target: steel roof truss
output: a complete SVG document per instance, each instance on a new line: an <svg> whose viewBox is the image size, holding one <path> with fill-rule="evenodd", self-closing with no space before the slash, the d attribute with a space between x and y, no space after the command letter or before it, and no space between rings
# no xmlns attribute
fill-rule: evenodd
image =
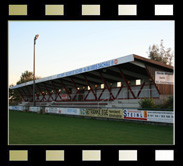
<svg viewBox="0 0 183 166"><path fill-rule="evenodd" d="M48 100L47 100L48 102L51 96L52 100L54 100L54 99L50 93L50 92L47 88L46 84L44 84L49 96Z"/></svg>
<svg viewBox="0 0 183 166"><path fill-rule="evenodd" d="M39 90L42 95L43 96L41 101L44 101L44 98L46 101L45 95L41 90L39 86L37 84L37 86Z"/></svg>
<svg viewBox="0 0 183 166"><path fill-rule="evenodd" d="M54 93L58 95L55 97L55 102L57 99L59 95L60 99L61 99L60 93L58 92L56 88L54 83L53 82L52 80L51 84L52 84L54 88L56 93Z"/></svg>
<svg viewBox="0 0 183 166"><path fill-rule="evenodd" d="M106 88L107 87L104 87L98 98L99 101L101 97Z"/></svg>
<svg viewBox="0 0 183 166"><path fill-rule="evenodd" d="M120 77L118 77L105 73L100 72L102 71L96 72L98 71L93 71L92 74L100 77L100 74L98 73L102 73L103 77L105 77L106 80L109 80L109 82L115 82L116 80L116 82L120 80Z"/></svg>
<svg viewBox="0 0 183 166"><path fill-rule="evenodd" d="M25 102L25 100L24 96L21 92L20 89L17 89L19 93Z"/></svg>
<svg viewBox="0 0 183 166"><path fill-rule="evenodd" d="M156 84L149 71L146 65L146 71L148 75L152 81L152 82L156 89L158 93L159 95L160 93L160 92Z"/></svg>
<svg viewBox="0 0 183 166"><path fill-rule="evenodd" d="M84 77L82 76L87 76L87 80L90 81L90 85L93 84L93 85L97 84L101 84L101 81L91 76L88 76L91 74L88 73L86 74L76 76L82 79Z"/></svg>
<svg viewBox="0 0 183 166"><path fill-rule="evenodd" d="M96 101L97 99L97 97L94 91L89 82L90 81L88 81L86 76L84 76L85 80L87 84L90 88L90 89L92 92L95 98Z"/></svg>
<svg viewBox="0 0 183 166"><path fill-rule="evenodd" d="M83 97L80 92L80 91L77 87L75 82L71 76L71 81L72 81L77 93L75 94L77 94L78 93L81 97L83 101ZM73 99L74 101L74 98L77 96L75 95Z"/></svg>
<svg viewBox="0 0 183 166"><path fill-rule="evenodd" d="M115 98L117 99L123 87L123 84L119 89L118 93L117 93Z"/></svg>
<svg viewBox="0 0 183 166"><path fill-rule="evenodd" d="M68 90L62 80L60 80L61 85L63 86L66 92L70 99L71 101L72 99Z"/></svg>
<svg viewBox="0 0 183 166"><path fill-rule="evenodd" d="M131 89L131 88L127 80L126 79L124 74L123 73L122 69L120 68L118 68L120 72L121 76L125 82L126 86L127 84L128 89L132 95L135 100L136 98L132 90Z"/></svg>
<svg viewBox="0 0 183 166"><path fill-rule="evenodd" d="M71 87L71 88L75 87L73 85L72 79L71 81L71 77L67 77L69 78L65 78L63 79L62 77L62 81L66 83L64 84ZM78 84L76 85L83 86L83 84L76 83ZM69 79L69 80L68 81L68 79Z"/></svg>
<svg viewBox="0 0 183 166"><path fill-rule="evenodd" d="M140 78L145 79L148 77L141 74L130 71L123 69L124 76L125 75L130 76L136 78ZM111 68L108 70L115 71L116 73L120 73L121 72L117 69L119 68L114 67L112 68Z"/></svg>
<svg viewBox="0 0 183 166"><path fill-rule="evenodd" d="M145 82L142 83L144 84L142 84L136 97L137 98L138 98L145 84Z"/></svg>
<svg viewBox="0 0 183 166"><path fill-rule="evenodd" d="M30 91L27 85L26 88L29 94L30 98L32 97L31 101L33 101L33 96Z"/></svg>
<svg viewBox="0 0 183 166"><path fill-rule="evenodd" d="M88 90L88 92L84 99L85 102L87 98L91 90L92 89Z"/></svg>
<svg viewBox="0 0 183 166"><path fill-rule="evenodd" d="M20 88L23 92L27 99L28 101L28 96L24 90L23 88Z"/></svg>
<svg viewBox="0 0 183 166"><path fill-rule="evenodd" d="M112 96L112 99L116 99L115 98L112 93L111 91L111 87L110 89L109 87L103 76L101 72L99 72L101 78L103 82L108 90L110 94L110 100Z"/></svg>

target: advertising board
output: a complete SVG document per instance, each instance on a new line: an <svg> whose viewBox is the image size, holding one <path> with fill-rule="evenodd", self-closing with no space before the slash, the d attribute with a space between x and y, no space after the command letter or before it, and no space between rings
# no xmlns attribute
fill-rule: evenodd
<svg viewBox="0 0 183 166"><path fill-rule="evenodd" d="M76 115L80 115L78 114L80 113L79 108L58 108L58 112L62 114Z"/></svg>
<svg viewBox="0 0 183 166"><path fill-rule="evenodd" d="M13 110L13 106L9 106L9 110Z"/></svg>
<svg viewBox="0 0 183 166"><path fill-rule="evenodd" d="M93 117L98 117L109 118L122 119L123 115L123 110L121 109L80 109L80 115L88 116Z"/></svg>
<svg viewBox="0 0 183 166"><path fill-rule="evenodd" d="M61 114L78 115L80 114L80 109L78 108L65 108L51 107L46 107L45 109L45 113Z"/></svg>
<svg viewBox="0 0 183 166"><path fill-rule="evenodd" d="M67 94L61 94L61 98L62 100L66 100L70 98L69 97Z"/></svg>
<svg viewBox="0 0 183 166"><path fill-rule="evenodd" d="M45 113L49 113L58 114L58 112L57 107L45 107Z"/></svg>
<svg viewBox="0 0 183 166"><path fill-rule="evenodd" d="M158 84L168 84L173 85L174 81L173 74L172 72L168 72L156 71L155 74L155 83Z"/></svg>
<svg viewBox="0 0 183 166"><path fill-rule="evenodd" d="M137 120L141 120L146 121L147 119L147 111L138 110L124 109L123 114L123 118L126 119Z"/></svg>
<svg viewBox="0 0 183 166"><path fill-rule="evenodd" d="M9 106L10 111L11 110L20 111L24 111L24 106Z"/></svg>
<svg viewBox="0 0 183 166"><path fill-rule="evenodd" d="M123 114L123 118L126 119L137 120L144 121L155 122L170 123L174 123L174 112L172 111L154 111L140 110L136 110L124 109Z"/></svg>
<svg viewBox="0 0 183 166"><path fill-rule="evenodd" d="M29 111L32 112L39 112L41 109L41 107L29 107Z"/></svg>
<svg viewBox="0 0 183 166"><path fill-rule="evenodd" d="M88 109L82 108L83 109L77 108L71 108L51 107L45 107L45 113L59 114L72 115L78 115L92 117L110 118L117 119L124 119L133 120L144 121L155 122L170 123L174 123L174 112L172 111L150 111L146 110L128 109L103 109L92 109L86 108ZM10 111L11 110L20 111L24 111L26 107L22 106L9 106ZM41 107L29 107L29 111L34 112L39 112L41 109Z"/></svg>
<svg viewBox="0 0 183 166"><path fill-rule="evenodd" d="M172 123L174 122L174 115L173 111L147 111L147 121L159 122Z"/></svg>

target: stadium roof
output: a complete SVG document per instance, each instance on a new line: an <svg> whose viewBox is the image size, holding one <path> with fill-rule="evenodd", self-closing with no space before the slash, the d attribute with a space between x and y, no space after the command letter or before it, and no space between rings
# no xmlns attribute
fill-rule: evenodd
<svg viewBox="0 0 183 166"><path fill-rule="evenodd" d="M77 84L77 86L88 86L88 80L90 84L103 84L103 81L111 82L117 82L121 79L120 72L117 68L121 67L125 76L128 80L143 78L143 77L148 75L146 71L146 65L148 65L160 68L166 71L170 71L171 72L173 71L173 67L168 65L139 56L135 55L136 54L132 54L130 55L121 57L110 60L92 65L62 73L43 78L36 80L35 80L37 91L43 90L47 90L60 89L60 86L64 87L63 81L67 87L73 87L73 84ZM27 86L29 87L33 84L33 80L25 83L10 87L11 91L13 89L22 88ZM100 78L104 78L104 80L103 80Z"/></svg>

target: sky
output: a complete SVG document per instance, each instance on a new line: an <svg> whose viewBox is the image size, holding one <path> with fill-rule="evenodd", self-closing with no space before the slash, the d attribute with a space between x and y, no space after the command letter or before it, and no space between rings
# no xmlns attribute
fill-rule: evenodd
<svg viewBox="0 0 183 166"><path fill-rule="evenodd" d="M27 70L33 72L33 58L34 38L36 34L40 34L36 42L36 64L35 75L43 78L49 76L65 72L83 67L132 54L136 54L146 58L148 58L148 48L154 44L159 44L162 39L165 47L166 48L171 48L174 52L174 41L175 37L174 26L174 21L118 21L9 21L9 40L8 38L9 46L9 85L14 84L20 79L21 74Z"/></svg>

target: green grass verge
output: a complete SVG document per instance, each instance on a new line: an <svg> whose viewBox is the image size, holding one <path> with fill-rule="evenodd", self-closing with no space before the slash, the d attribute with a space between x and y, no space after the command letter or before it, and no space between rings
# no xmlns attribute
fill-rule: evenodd
<svg viewBox="0 0 183 166"><path fill-rule="evenodd" d="M26 112L9 111L9 144L70 144L132 144L173 144L173 127L169 126L163 126L121 121L115 121L103 120L91 119L76 117L58 115L46 114L41 114Z"/></svg>

